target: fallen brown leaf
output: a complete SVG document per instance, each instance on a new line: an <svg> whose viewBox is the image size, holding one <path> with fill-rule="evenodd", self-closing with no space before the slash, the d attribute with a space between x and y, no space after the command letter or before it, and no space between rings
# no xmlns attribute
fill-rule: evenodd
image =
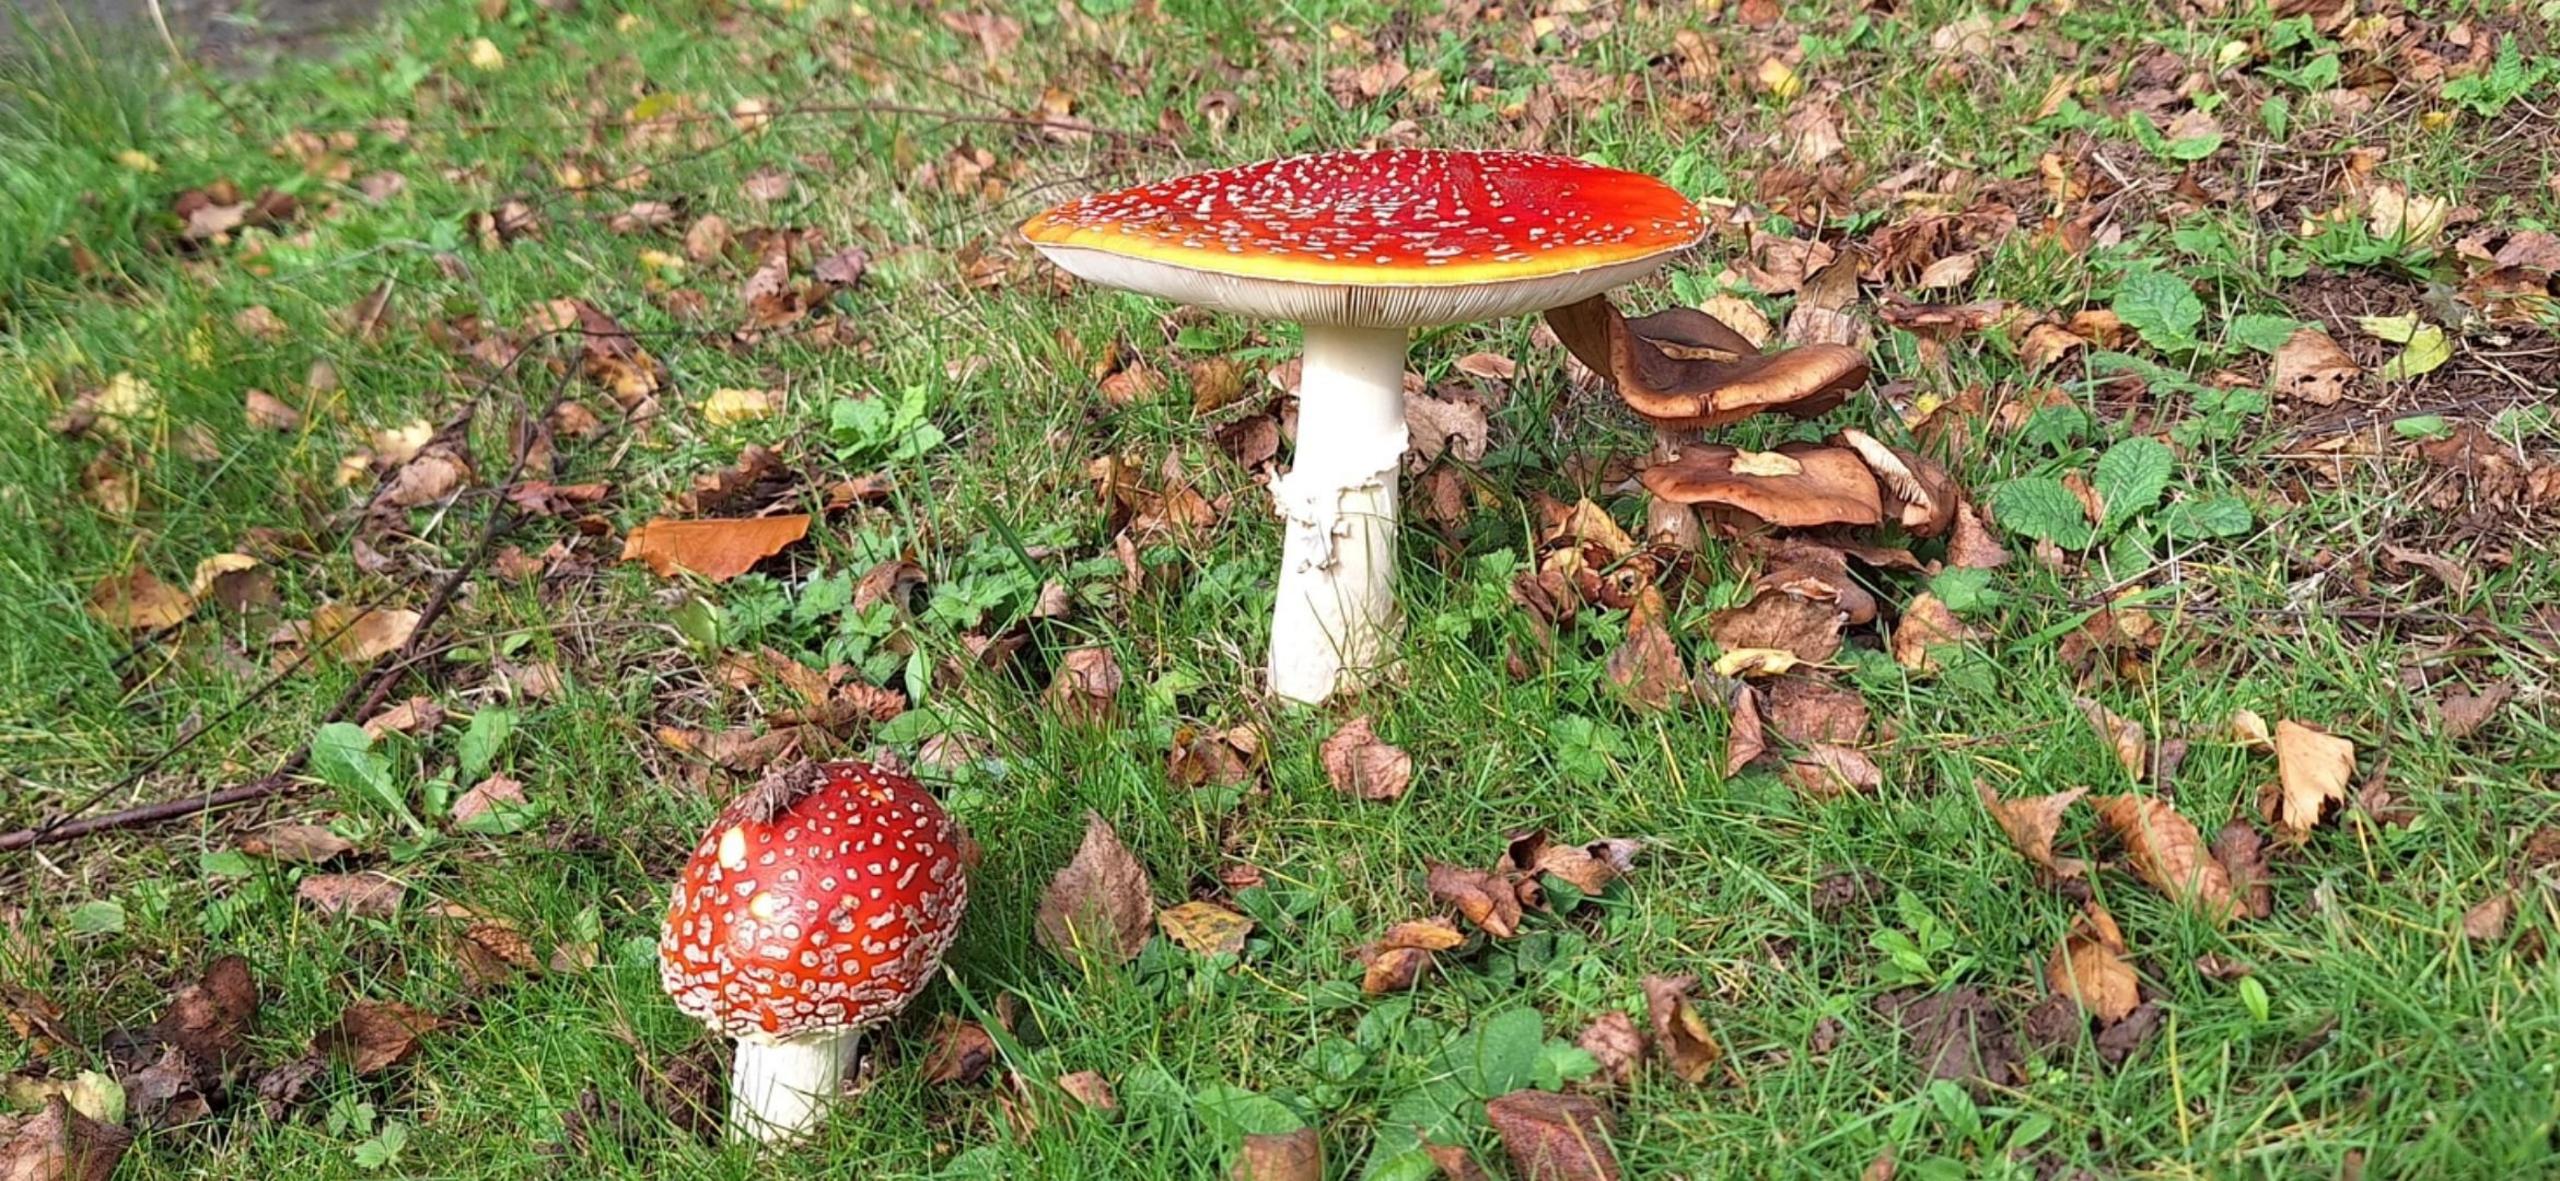
<svg viewBox="0 0 2560 1181"><path fill-rule="evenodd" d="M413 696L398 704L389 707L363 722L362 727L368 736L377 740L390 733L411 734L433 730L442 725L445 714L443 707L433 699L422 696Z"/></svg>
<svg viewBox="0 0 2560 1181"><path fill-rule="evenodd" d="M1630 1085L1648 1046L1647 1039L1632 1017L1622 1010L1610 1010L1595 1019L1577 1039L1577 1046L1590 1054L1599 1065L1599 1077L1605 1081L1620 1086Z"/></svg>
<svg viewBox="0 0 2560 1181"><path fill-rule="evenodd" d="M422 617L418 612L402 609L377 609L353 608L338 604L324 604L315 610L303 632L307 643L327 643L331 654L348 663L366 663L400 650L410 641Z"/></svg>
<svg viewBox="0 0 2560 1181"><path fill-rule="evenodd" d="M1592 1097L1523 1089L1487 1101L1486 1116L1501 1141L1516 1177L1523 1181L1616 1181L1622 1174L1609 1142L1615 1131L1606 1109Z"/></svg>
<svg viewBox="0 0 2560 1181"><path fill-rule="evenodd" d="M86 604L91 616L107 627L127 631L154 631L180 624L193 612L193 602L185 592L161 582L146 569L137 567L121 575L109 577L95 585Z"/></svg>
<svg viewBox="0 0 2560 1181"><path fill-rule="evenodd" d="M423 1036L445 1025L443 1018L403 1002L354 1001L348 1004L337 1023L314 1038L316 1047L340 1057L359 1076L379 1073L407 1059Z"/></svg>
<svg viewBox="0 0 2560 1181"><path fill-rule="evenodd" d="M1625 641L1606 657L1605 672L1609 684L1620 700L1635 708L1660 711L1690 693L1690 677L1678 649L1663 621L1667 608L1659 589L1648 585L1641 590L1628 617Z"/></svg>
<svg viewBox="0 0 2560 1181"><path fill-rule="evenodd" d="M2230 880L2238 916L2250 918L2265 918L2273 912L2271 872L2265 861L2265 839L2246 821L2234 819L2217 832L2209 851Z"/></svg>
<svg viewBox="0 0 2560 1181"><path fill-rule="evenodd" d="M1236 955L1241 953L1254 923L1252 919L1211 902L1194 900L1167 909L1156 915L1157 926L1177 944L1203 956Z"/></svg>
<svg viewBox="0 0 2560 1181"><path fill-rule="evenodd" d="M99 1122L77 1112L59 1095L48 1097L41 1112L16 1129L16 1134L0 1146L0 1179L7 1181L110 1181L132 1139L132 1132L116 1125Z"/></svg>
<svg viewBox="0 0 2560 1181"><path fill-rule="evenodd" d="M2109 913L2093 899L2085 903L2082 912L2074 918L2070 932L2048 960L2045 973L2048 986L2054 993L2067 997L2105 1026L2121 1020L2140 1003L2138 975L2122 958L2126 949L2121 931Z"/></svg>
<svg viewBox="0 0 2560 1181"><path fill-rule="evenodd" d="M1041 945L1072 961L1090 953L1101 955L1107 963L1119 963L1135 956L1146 942L1155 912L1151 881L1146 871L1099 813L1087 812L1085 834L1076 856L1049 882L1038 909L1035 932Z"/></svg>
<svg viewBox="0 0 2560 1181"><path fill-rule="evenodd" d="M348 874L318 874L305 877L297 885L296 896L325 914L369 918L386 918L395 913L405 893L404 885L378 873L367 872Z"/></svg>
<svg viewBox="0 0 2560 1181"><path fill-rule="evenodd" d="M1113 714L1116 698L1124 679L1113 651L1099 646L1069 651L1061 660L1044 697L1054 713L1070 724L1095 725L1107 722Z"/></svg>
<svg viewBox="0 0 2560 1181"><path fill-rule="evenodd" d="M313 864L323 863L352 851L355 845L326 828L312 825L282 825L263 830L244 838L240 844L240 850L250 855L280 861Z"/></svg>
<svg viewBox="0 0 2560 1181"><path fill-rule="evenodd" d="M1422 1146L1425 1153L1439 1170L1442 1181L1489 1181L1487 1174L1477 1162L1472 1151L1463 1145L1426 1142Z"/></svg>
<svg viewBox="0 0 2560 1181"><path fill-rule="evenodd" d="M2007 1086L2018 1079L2021 1061L2007 1017L1977 988L1967 985L1924 997L1916 988L1881 995L1875 1002L1879 1011L1898 1020L1928 1078L1973 1085Z"/></svg>
<svg viewBox="0 0 2560 1181"><path fill-rule="evenodd" d="M2475 941L2486 942L2495 941L2503 936L2509 923L2515 903L2515 894L2513 890L2502 889L2465 911L2461 924L2464 935Z"/></svg>
<svg viewBox="0 0 2560 1181"><path fill-rule="evenodd" d="M1498 938L1508 938L1516 934L1522 917L1520 902L1509 881L1490 872L1431 862L1427 868L1426 887L1435 899L1456 907L1471 924Z"/></svg>
<svg viewBox="0 0 2560 1181"><path fill-rule="evenodd" d="M1113 1089L1106 1078L1094 1071L1079 1071L1059 1076L1055 1081L1060 1089L1088 1110L1104 1113L1118 1111L1118 1106Z"/></svg>
<svg viewBox="0 0 2560 1181"><path fill-rule="evenodd" d="M2089 721L2103 742L2108 745L2133 782L2139 783L2148 776L2149 744L2143 727L2114 713L2103 704L2091 698L2075 696L2074 703Z"/></svg>
<svg viewBox="0 0 2560 1181"><path fill-rule="evenodd" d="M1321 744L1319 754L1330 784L1338 791L1367 800L1393 800L1402 796L1410 784L1413 762L1407 753L1376 736L1371 719L1364 715L1345 724Z"/></svg>
<svg viewBox="0 0 2560 1181"><path fill-rule="evenodd" d="M1872 792L1882 787L1882 769L1871 757L1856 748L1826 744L1811 747L1790 758L1784 769L1785 779L1798 791L1814 799L1832 799L1843 795Z"/></svg>
<svg viewBox="0 0 2560 1181"><path fill-rule="evenodd" d="M808 514L785 514L765 517L679 520L657 517L629 534L621 559L643 561L660 577L672 577L680 571L690 572L715 582L727 582L806 537L810 519Z"/></svg>
<svg viewBox="0 0 2560 1181"><path fill-rule="evenodd" d="M1993 569L2004 566L2009 560L2008 551L1998 543L1971 504L1959 504L1945 558L1949 565L1960 568Z"/></svg>
<svg viewBox="0 0 2560 1181"><path fill-rule="evenodd" d="M2319 406L2331 406L2342 400L2361 375L2361 369L2334 340L2318 328L2303 328L2293 333L2276 350L2271 381L2276 395L2297 399Z"/></svg>
<svg viewBox="0 0 2560 1181"><path fill-rule="evenodd" d="M2041 870L2056 879L2066 880L2081 877L2087 864L2076 858L2057 857L2052 846L2062 818L2072 805L2088 793L2085 787L2042 796L2001 799L1984 783L1975 782L1977 796L2020 853Z"/></svg>
<svg viewBox="0 0 2560 1181"><path fill-rule="evenodd" d="M467 790L452 803L450 810L451 821L457 826L467 824L479 817L502 808L523 808L529 803L520 783L509 776L493 773Z"/></svg>
<svg viewBox="0 0 2560 1181"><path fill-rule="evenodd" d="M1702 1082L1724 1053L1691 1003L1689 994L1699 982L1695 975L1647 975L1642 982L1652 1029L1653 1046L1680 1079L1694 1084Z"/></svg>
<svg viewBox="0 0 2560 1181"><path fill-rule="evenodd" d="M1419 981L1420 973L1431 965L1434 952L1452 949L1463 943L1465 936L1446 918L1434 917L1400 923L1388 929L1379 939L1361 949L1360 954L1365 963L1363 991L1373 996L1411 988Z"/></svg>
<svg viewBox="0 0 2560 1181"><path fill-rule="evenodd" d="M2333 808L2344 805L2348 797L2348 783L2354 769L2353 743L2287 718L2276 725L2273 736L2280 781L2260 797L2260 814L2274 824L2279 834L2296 845L2307 841L2310 833Z"/></svg>
<svg viewBox="0 0 2560 1181"><path fill-rule="evenodd" d="M2228 872L2208 852L2199 831L2168 804L2157 799L2126 794L2090 797L2100 814L2124 846L2134 871L2148 884L2165 895L2186 904L2217 924L2232 918L2237 904Z"/></svg>
<svg viewBox="0 0 2560 1181"><path fill-rule="evenodd" d="M1870 712L1863 696L1824 679L1804 676L1774 678L1765 688L1765 720L1785 741L1801 747L1824 745L1858 746L1866 742Z"/></svg>
<svg viewBox="0 0 2560 1181"><path fill-rule="evenodd" d="M1167 780L1177 787L1194 788L1206 785L1241 786L1253 783L1262 760L1263 741L1260 729L1248 723L1221 731L1204 731L1185 726L1176 730L1167 765Z"/></svg>
<svg viewBox="0 0 2560 1181"><path fill-rule="evenodd" d="M1553 876L1567 882L1585 896L1600 894L1618 877L1631 870L1633 859L1645 843L1631 838L1606 838L1578 845L1553 843L1542 829L1511 833L1506 852L1511 869L1518 874Z"/></svg>
<svg viewBox="0 0 2560 1181"><path fill-rule="evenodd" d="M1318 1130L1312 1127L1302 1127L1289 1132L1247 1134L1230 1175L1232 1181L1320 1181L1324 1176L1323 1152Z"/></svg>
<svg viewBox="0 0 2560 1181"><path fill-rule="evenodd" d="M997 1059L997 1047L987 1030L977 1022L942 1013L937 1015L930 1037L930 1046L923 1068L926 1081L935 1085L964 1085L980 1082Z"/></svg>
<svg viewBox="0 0 2560 1181"><path fill-rule="evenodd" d="M1767 751L1762 714L1757 691L1748 684L1736 684L1728 715L1728 741L1723 771L1727 779L1735 776Z"/></svg>
<svg viewBox="0 0 2560 1181"><path fill-rule="evenodd" d="M1744 605L1715 613L1708 622L1709 636L1722 651L1777 650L1792 654L1798 660L1819 663L1837 653L1841 644L1842 612L1832 603L1818 602L1776 589L1765 589Z"/></svg>
<svg viewBox="0 0 2560 1181"><path fill-rule="evenodd" d="M2465 738L2478 731L2495 718L2514 692L2514 683L2501 678L2476 694L2459 689L2446 693L2439 705L2441 731L2445 737L2452 739Z"/></svg>
<svg viewBox="0 0 2560 1181"><path fill-rule="evenodd" d="M1914 672L1926 674L1937 671L1942 665L1935 654L1938 649L1960 645L1970 638L1970 631L1935 594L1923 591L1905 607L1892 633L1891 650L1897 663Z"/></svg>
<svg viewBox="0 0 2560 1181"><path fill-rule="evenodd" d="M244 416L248 425L254 429L283 433L295 431L302 427L303 417L300 411L264 390L250 389L244 395Z"/></svg>

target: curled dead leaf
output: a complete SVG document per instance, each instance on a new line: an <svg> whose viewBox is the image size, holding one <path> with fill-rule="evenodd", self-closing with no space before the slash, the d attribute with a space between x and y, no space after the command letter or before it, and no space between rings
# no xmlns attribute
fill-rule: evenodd
<svg viewBox="0 0 2560 1181"><path fill-rule="evenodd" d="M2143 727L2116 714L2101 703L2091 698L2075 696L2074 703L2095 729L2102 741L2108 745L2133 782L2142 782L2147 776L2149 757L2149 744Z"/></svg>
<svg viewBox="0 0 2560 1181"><path fill-rule="evenodd" d="M2069 998L2103 1025L2118 1023L2140 1003L2138 975L2123 959L2126 948L2120 929L2107 911L2093 899L2085 903L2065 939L2048 960L2045 977L2053 993Z"/></svg>
<svg viewBox="0 0 2560 1181"><path fill-rule="evenodd" d="M1405 751L1378 738L1371 719L1364 715L1347 723L1321 744L1319 754L1330 784L1338 791L1366 800L1394 800L1405 794L1412 776L1412 759Z"/></svg>
<svg viewBox="0 0 2560 1181"><path fill-rule="evenodd" d="M923 1068L926 1081L935 1085L966 1085L982 1081L998 1056L996 1045L987 1030L977 1022L942 1013L937 1015L930 1037L930 1045Z"/></svg>
<svg viewBox="0 0 2560 1181"><path fill-rule="evenodd" d="M2260 796L2260 812L2284 838L2296 844L2306 842L2312 829L2348 800L2348 784L2354 770L2354 744L2288 718L2277 723L2272 738L2280 780Z"/></svg>
<svg viewBox="0 0 2560 1181"><path fill-rule="evenodd" d="M1433 963L1433 953L1459 947L1466 937L1446 918L1434 917L1395 924L1373 942L1362 947L1359 954L1365 965L1362 987L1365 993L1372 996L1413 988L1419 981L1421 973Z"/></svg>
<svg viewBox="0 0 2560 1181"><path fill-rule="evenodd" d="M1426 886L1435 899L1453 906L1473 925L1498 938L1509 938L1517 933L1522 914L1520 902L1510 882L1491 872L1432 862L1427 867Z"/></svg>
<svg viewBox="0 0 2560 1181"><path fill-rule="evenodd" d="M2224 866L2210 855L2198 830L2163 800L2126 794L2090 797L2100 814L2123 845L2133 869L2148 885L2218 924L2229 920L2238 908L2230 877Z"/></svg>
<svg viewBox="0 0 2560 1181"><path fill-rule="evenodd" d="M1693 1085L1702 1082L1724 1053L1691 1003L1689 995L1699 981L1695 975L1648 975L1641 981L1651 1023L1654 1047L1677 1076Z"/></svg>
<svg viewBox="0 0 2560 1181"><path fill-rule="evenodd" d="M1599 1078L1614 1085L1625 1086L1633 1082L1635 1071L1648 1047L1647 1039L1632 1017L1620 1009L1602 1013L1577 1039L1576 1045L1591 1055L1599 1065Z"/></svg>
<svg viewBox="0 0 2560 1181"><path fill-rule="evenodd" d="M314 1039L315 1047L340 1056L357 1075L375 1075L409 1058L421 1038L446 1024L441 1017L403 1002L353 1001L346 1007L337 1023Z"/></svg>

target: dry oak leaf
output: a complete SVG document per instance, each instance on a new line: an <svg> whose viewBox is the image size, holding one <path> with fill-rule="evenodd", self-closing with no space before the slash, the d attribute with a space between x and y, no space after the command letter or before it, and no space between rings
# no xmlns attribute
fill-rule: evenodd
<svg viewBox="0 0 2560 1181"><path fill-rule="evenodd" d="M355 845L324 827L313 825L281 825L252 834L241 841L240 850L250 855L279 861L312 864L324 863L352 851Z"/></svg>
<svg viewBox="0 0 2560 1181"><path fill-rule="evenodd" d="M372 1075L388 1069L409 1057L422 1037L446 1024L442 1018L403 1002L354 1001L348 1005L335 1025L315 1037L315 1046L341 1057L357 1075Z"/></svg>
<svg viewBox="0 0 2560 1181"><path fill-rule="evenodd" d="M1578 1038L1576 1045L1591 1055L1599 1065L1599 1077L1607 1082L1622 1086L1631 1084L1636 1070L1648 1047L1647 1039L1632 1017L1620 1009L1602 1013Z"/></svg>
<svg viewBox="0 0 2560 1181"><path fill-rule="evenodd" d="M2127 720L2092 698L2074 697L2074 703L2112 750L2132 781L2140 782L2146 778L2149 759L2149 746L2145 730L2140 724Z"/></svg>
<svg viewBox="0 0 2560 1181"><path fill-rule="evenodd" d="M1255 925L1251 918L1208 901L1194 900L1164 910L1156 916L1157 925L1172 941L1203 956L1238 955L1243 950L1248 935Z"/></svg>
<svg viewBox="0 0 2560 1181"><path fill-rule="evenodd" d="M0 1144L0 1181L110 1181L133 1136L123 1127L94 1120L73 1109L60 1094L46 1097L42 1111L15 1129L15 1135Z"/></svg>
<svg viewBox="0 0 2560 1181"><path fill-rule="evenodd" d="M1934 650L1962 644L1971 633L1934 593L1922 592L1904 608L1891 637L1891 649L1896 662L1915 673L1932 673L1941 667Z"/></svg>
<svg viewBox="0 0 2560 1181"><path fill-rule="evenodd" d="M1324 1176L1322 1145L1317 1128L1302 1127L1289 1132L1247 1134L1230 1175L1232 1181L1320 1181Z"/></svg>
<svg viewBox="0 0 2560 1181"><path fill-rule="evenodd" d="M1107 648L1094 647L1071 650L1061 660L1045 695L1049 705L1060 718L1072 724L1101 724L1109 719L1124 679L1113 652Z"/></svg>
<svg viewBox="0 0 2560 1181"><path fill-rule="evenodd" d="M110 577L95 585L87 601L87 611L104 626L127 631L155 631L182 623L193 611L193 602L185 592L161 582L147 570L137 567L122 575Z"/></svg>
<svg viewBox="0 0 2560 1181"><path fill-rule="evenodd" d="M405 893L405 886L379 873L366 872L349 874L323 874L307 876L297 884L296 893L298 898L326 914L370 918L387 918L395 912Z"/></svg>
<svg viewBox="0 0 2560 1181"><path fill-rule="evenodd" d="M1606 1109L1592 1097L1524 1089L1487 1101L1486 1116L1496 1132L1519 1181L1618 1181L1622 1174L1609 1142L1614 1130Z"/></svg>
<svg viewBox="0 0 2560 1181"><path fill-rule="evenodd" d="M1331 785L1338 791L1366 800L1394 800L1405 794L1412 776L1412 759L1404 750L1384 742L1375 734L1371 718L1364 715L1344 725L1320 745L1320 760Z"/></svg>
<svg viewBox="0 0 2560 1181"><path fill-rule="evenodd" d="M672 577L679 571L691 572L714 582L725 582L746 572L759 562L804 539L811 519L806 513L760 517L677 520L657 517L629 534L621 559L644 561L659 577Z"/></svg>
<svg viewBox="0 0 2560 1181"><path fill-rule="evenodd" d="M1522 917L1520 901L1510 882L1497 874L1430 861L1427 868L1426 886L1435 899L1456 907L1471 924L1498 938L1507 938L1516 934Z"/></svg>
<svg viewBox="0 0 2560 1181"><path fill-rule="evenodd" d="M1105 954L1107 963L1119 963L1135 956L1145 943L1155 914L1150 876L1099 813L1087 812L1085 833L1076 855L1048 884L1038 909L1035 932L1041 944L1065 958L1078 959L1086 949Z"/></svg>
<svg viewBox="0 0 2560 1181"><path fill-rule="evenodd" d="M2085 787L2042 796L2001 799L1985 784L1975 782L1977 796L2020 853L2041 870L2057 879L2080 878L2087 866L2077 858L2057 857L2052 847L2061 819L2070 806L2088 793Z"/></svg>
<svg viewBox="0 0 2560 1181"><path fill-rule="evenodd" d="M2354 748L2351 742L2289 719L2277 722L2272 740L2278 764L2279 781L2260 797L2260 814L2276 826L2277 833L2296 845L2304 842L2333 806L2344 806L2348 796L2348 783L2354 771Z"/></svg>
<svg viewBox="0 0 2560 1181"><path fill-rule="evenodd" d="M2137 875L2162 894L2186 904L2218 924L2231 918L2238 906L2227 869L2210 855L2198 829L2166 803L2154 798L2126 795L2090 797L2100 815L2119 838Z"/></svg>
<svg viewBox="0 0 2560 1181"><path fill-rule="evenodd" d="M315 610L302 632L308 642L326 642L333 656L350 663L365 663L400 650L412 637L421 619L420 613L404 609L366 609L326 603Z"/></svg>
<svg viewBox="0 0 2560 1181"><path fill-rule="evenodd" d="M1421 971L1431 965L1433 953L1458 947L1465 938L1447 918L1434 917L1395 924L1375 941L1359 950L1365 966L1362 988L1368 996L1412 988L1418 982Z"/></svg>
<svg viewBox="0 0 2560 1181"><path fill-rule="evenodd" d="M2122 933L2110 914L2093 899L2085 903L2065 939L2048 960L2045 979L2053 993L2069 998L2105 1026L2119 1022L2140 1003L2138 974L2121 958L2126 951Z"/></svg>
<svg viewBox="0 0 2560 1181"><path fill-rule="evenodd" d="M1695 975L1648 975L1641 981L1653 1033L1653 1045L1677 1076L1690 1083L1701 1083L1724 1053L1691 1003L1688 995L1699 982Z"/></svg>

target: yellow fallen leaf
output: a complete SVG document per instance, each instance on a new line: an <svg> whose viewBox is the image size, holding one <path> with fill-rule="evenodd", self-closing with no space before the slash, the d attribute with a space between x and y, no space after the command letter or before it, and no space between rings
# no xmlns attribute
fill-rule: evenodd
<svg viewBox="0 0 2560 1181"><path fill-rule="evenodd" d="M2348 782L2354 770L2354 744L2291 719L2277 722L2272 741L2279 768L2279 781L2264 803L2261 810L2285 838L2298 844L2306 840L2331 805L2344 805L2348 797Z"/></svg>
<svg viewBox="0 0 2560 1181"><path fill-rule="evenodd" d="M153 631L176 625L192 614L193 604L188 595L161 582L146 569L136 568L122 575L112 576L97 584L88 599L87 608L91 615L107 626L128 631Z"/></svg>
<svg viewBox="0 0 2560 1181"><path fill-rule="evenodd" d="M1721 677L1764 677L1784 674L1801 662L1795 653L1783 649L1767 648L1739 648L1722 653L1713 663L1713 671Z"/></svg>
<svg viewBox="0 0 2560 1181"><path fill-rule="evenodd" d="M365 663L398 650L407 643L421 619L419 612L402 609L367 609L338 604L325 604L315 610L307 626L306 643L328 643L331 652L340 659L352 663Z"/></svg>
<svg viewBox="0 0 2560 1181"><path fill-rule="evenodd" d="M202 560L196 565L191 584L191 593L198 597L205 595L222 575L253 569L259 565L258 559L248 555L234 552L214 554Z"/></svg>
<svg viewBox="0 0 2560 1181"><path fill-rule="evenodd" d="M1233 955L1240 953L1254 924L1250 918L1210 902L1194 900L1162 911L1156 916L1158 926L1173 941L1203 956Z"/></svg>
<svg viewBox="0 0 2560 1181"><path fill-rule="evenodd" d="M707 422L715 426L726 426L770 417L775 408L775 397L766 390L726 388L714 391L702 404L702 412Z"/></svg>
<svg viewBox="0 0 2560 1181"><path fill-rule="evenodd" d="M470 65L483 72L494 72L503 68L506 63L505 55L489 38L475 38L468 47L466 58Z"/></svg>

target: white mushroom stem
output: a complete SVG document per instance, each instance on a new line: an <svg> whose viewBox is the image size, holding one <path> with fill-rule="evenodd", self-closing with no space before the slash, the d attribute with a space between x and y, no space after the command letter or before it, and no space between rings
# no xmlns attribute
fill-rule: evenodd
<svg viewBox="0 0 2560 1181"><path fill-rule="evenodd" d="M753 1139L770 1143L795 1141L817 1126L837 1100L860 1033L851 1029L835 1029L779 1039L741 1039L737 1042L731 1078L728 1129L731 1139Z"/></svg>
<svg viewBox="0 0 2560 1181"><path fill-rule="evenodd" d="M1309 325L1305 329L1293 470L1272 483L1271 492L1287 532L1270 642L1269 678L1272 691L1285 700L1318 704L1338 690L1362 688L1393 655L1399 621L1392 591L1397 549L1399 466L1408 441L1402 394L1408 332L1404 329Z"/></svg>

